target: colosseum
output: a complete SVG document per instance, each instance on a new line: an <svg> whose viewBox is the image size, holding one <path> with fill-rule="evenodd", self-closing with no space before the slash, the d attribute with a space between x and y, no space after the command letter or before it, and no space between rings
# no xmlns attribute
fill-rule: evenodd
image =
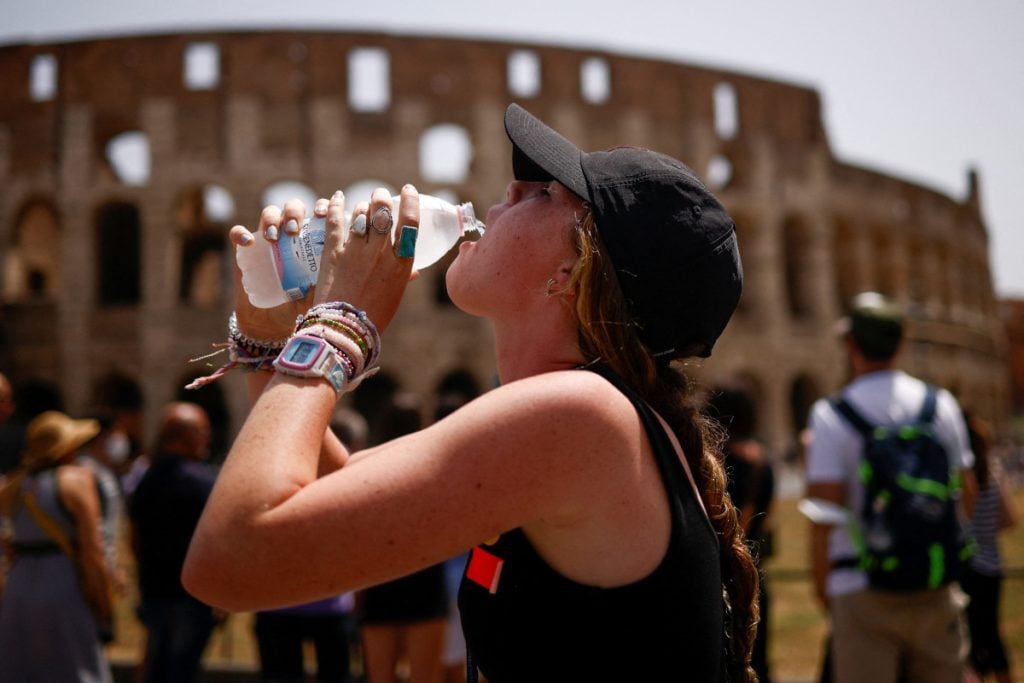
<svg viewBox="0 0 1024 683"><path fill-rule="evenodd" d="M977 174L968 172L966 197L958 198L834 158L823 123L821 99L814 89L735 72L598 51L541 45L366 33L280 32L272 33L198 33L0 47L5 96L0 101L0 369L16 382L43 381L57 387L69 412L84 411L119 387L143 406L144 426L151 433L158 409L204 368L187 362L223 336L231 302L232 253L224 237L227 225L253 222L263 204L289 190L310 196L411 182L425 192L472 201L482 211L501 196L511 171L501 112L516 100L587 150L631 143L676 155L703 174L737 221L747 282L741 307L710 359L691 368L704 384L737 379L754 389L761 407L760 434L779 458L792 451L811 401L842 386L846 369L832 326L853 294L870 288L897 296L911 314L910 341L899 362L910 372L952 389L971 410L1002 423L1010 408L1006 343L994 296ZM402 385L428 397L440 378L453 370L469 370L483 385L493 381L493 353L488 325L452 309L443 290L444 260L412 285L389 335L385 370ZM222 445L239 426L247 404L240 379L232 376L194 395L218 417Z"/></svg>

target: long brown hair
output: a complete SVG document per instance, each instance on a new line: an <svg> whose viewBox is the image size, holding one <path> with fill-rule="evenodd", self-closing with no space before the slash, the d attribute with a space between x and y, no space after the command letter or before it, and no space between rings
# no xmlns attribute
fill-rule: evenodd
<svg viewBox="0 0 1024 683"><path fill-rule="evenodd" d="M740 527L737 512L726 490L726 476L722 462L721 433L715 422L704 415L694 401L689 380L666 359L655 359L639 339L630 318L612 265L604 250L591 213L587 212L575 225L575 246L579 256L566 289L576 293L575 311L579 322L580 348L587 360L604 362L670 423L679 440L718 538L724 595L727 613L727 647L733 654L728 673L729 680L735 683L757 681L756 675L750 666L751 651L759 617L757 604L758 574Z"/></svg>

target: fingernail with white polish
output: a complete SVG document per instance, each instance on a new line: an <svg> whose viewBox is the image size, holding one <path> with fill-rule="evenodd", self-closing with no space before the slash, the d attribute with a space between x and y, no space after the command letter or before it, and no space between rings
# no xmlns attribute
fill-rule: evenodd
<svg viewBox="0 0 1024 683"><path fill-rule="evenodd" d="M285 232L289 234L297 234L299 231L298 223L295 219L291 219L284 225Z"/></svg>
<svg viewBox="0 0 1024 683"><path fill-rule="evenodd" d="M268 226L265 232L267 240L278 240L278 228L275 226Z"/></svg>
<svg viewBox="0 0 1024 683"><path fill-rule="evenodd" d="M243 233L240 237L240 241L244 244L248 244L252 243L253 239L252 235L247 233Z"/></svg>

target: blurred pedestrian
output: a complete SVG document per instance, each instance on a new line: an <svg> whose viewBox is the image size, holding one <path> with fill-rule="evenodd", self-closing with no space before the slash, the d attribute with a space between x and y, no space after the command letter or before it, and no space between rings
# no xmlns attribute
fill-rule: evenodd
<svg viewBox="0 0 1024 683"><path fill-rule="evenodd" d="M347 683L352 680L351 655L355 633L352 614L355 600L352 591L320 600L295 606L257 612L254 626L260 662L260 678L266 683L301 683L306 680L304 643L312 642L316 661L315 680L324 683ZM342 443L353 452L366 446L368 427L366 420L357 412L346 408L339 408L329 426Z"/></svg>
<svg viewBox="0 0 1024 683"><path fill-rule="evenodd" d="M967 615L971 644L968 660L969 667L968 680L981 681L993 678L1000 683L1009 683L1013 680L1010 661L1000 629L1000 605L1004 575L998 535L1015 526L1017 518L1010 492L1000 465L992 456L993 431L990 423L973 415L967 422L971 446L975 456L974 472L978 483L978 493L968 527L976 544L976 550L969 562L966 573L961 582L964 590L970 598L967 608Z"/></svg>
<svg viewBox="0 0 1024 683"><path fill-rule="evenodd" d="M214 611L185 591L179 578L191 538L214 484L215 473L205 462L209 453L210 425L205 411L194 403L174 402L164 408L150 465L140 481L131 501L132 543L137 562L140 598L138 614L147 631L147 642L143 680L147 683L192 683L199 680L203 652L215 625Z"/></svg>
<svg viewBox="0 0 1024 683"><path fill-rule="evenodd" d="M757 410L750 392L740 388L721 386L711 391L707 412L720 422L726 433L723 449L728 480L728 490L733 503L739 512L739 520L760 575L759 590L759 621L752 651L751 666L757 674L759 683L771 683L768 658L770 619L770 599L764 562L772 553L772 536L770 524L770 514L775 491L774 471L763 445L755 436Z"/></svg>
<svg viewBox="0 0 1024 683"><path fill-rule="evenodd" d="M816 521L811 528L811 558L815 592L831 617L831 669L837 681L896 682L903 671L910 680L959 682L967 649L966 628L963 619L964 597L957 583L965 537L958 521L971 507L974 491L973 461L959 404L948 391L934 387L895 368L895 360L904 336L904 315L898 303L878 293L864 292L853 299L850 314L839 322L853 379L835 397L819 399L812 408L809 427L811 434L807 460L807 495L850 511L853 524ZM909 463L915 464L913 477L901 469Z"/></svg>
<svg viewBox="0 0 1024 683"><path fill-rule="evenodd" d="M8 378L0 371L0 481L5 472L12 470L17 464L20 447L20 431L16 432L10 420L16 409L13 388Z"/></svg>
<svg viewBox="0 0 1024 683"><path fill-rule="evenodd" d="M120 480L115 469L126 460L130 449L128 438L118 425L115 416L109 412L100 410L90 414L91 419L95 419L100 427L98 434L81 448L74 462L91 469L96 478L100 502L102 541L113 588L121 595L127 590L127 580L120 564L119 554L121 543L122 528L125 520L125 509Z"/></svg>
<svg viewBox="0 0 1024 683"><path fill-rule="evenodd" d="M8 475L0 490L0 511L10 532L6 553L12 561L0 608L0 676L3 680L62 683L72 681L91 683L111 681L111 672L101 645L101 628L110 623L111 611L109 578L100 533L100 505L95 476L90 469L72 463L80 446L98 433L99 425L93 420L75 420L60 411L46 411L28 423L19 466Z"/></svg>
<svg viewBox="0 0 1024 683"><path fill-rule="evenodd" d="M434 683L440 679L448 603L444 563L438 563L392 581L370 587L357 594L357 609L368 683L395 683L398 679L398 664L403 660L407 663L410 683ZM418 400L411 394L400 392L392 396L392 405L384 410L380 422L380 433L382 441L389 441L419 430L422 426Z"/></svg>

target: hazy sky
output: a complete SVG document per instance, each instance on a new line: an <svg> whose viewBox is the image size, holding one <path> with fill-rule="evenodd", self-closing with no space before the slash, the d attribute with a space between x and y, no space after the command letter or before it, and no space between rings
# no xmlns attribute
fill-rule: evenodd
<svg viewBox="0 0 1024 683"><path fill-rule="evenodd" d="M800 0L700 3L683 0L523 0L505 3L446 0L395 0L385 3L316 0L266 3L232 0L177 0L160 3L125 0L0 0L0 43L61 40L95 35L219 28L289 28L373 30L462 35L570 45L723 67L815 87L822 95L825 123L833 153L841 160L901 176L962 199L966 192L968 167L979 169L996 288L999 295L1024 297L1024 133L1024 5L1021 0L863 0L840 3Z"/></svg>

